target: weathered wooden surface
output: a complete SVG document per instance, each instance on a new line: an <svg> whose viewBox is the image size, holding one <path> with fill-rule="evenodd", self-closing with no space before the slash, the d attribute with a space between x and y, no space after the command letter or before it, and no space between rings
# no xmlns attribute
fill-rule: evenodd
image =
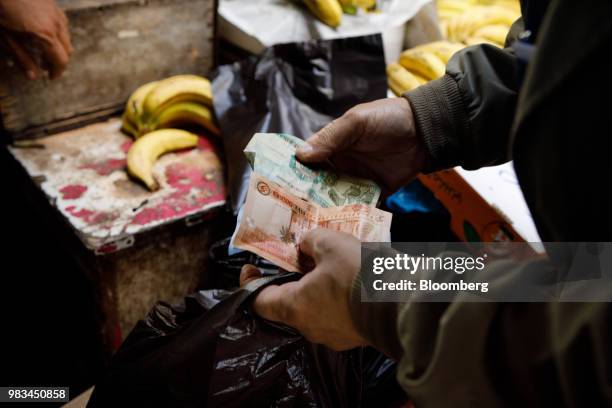
<svg viewBox="0 0 612 408"><path fill-rule="evenodd" d="M64 75L58 80L28 81L20 69L10 57L0 54L0 111L4 128L16 138L39 137L66 126L77 126L80 116L98 112L105 112L119 109L133 90L143 83L181 73L208 74L214 64L215 0L65 0L60 3L65 7L70 23L71 36L75 51Z"/></svg>
<svg viewBox="0 0 612 408"><path fill-rule="evenodd" d="M111 255L96 258L99 276L98 287L106 292L99 294L103 297L104 311L114 311L114 316L106 315L104 327L112 341L113 349L126 337L138 321L143 319L156 302L163 301L173 304L178 302L185 296L195 290L206 272L205 265L209 247L213 235L210 221L191 228L183 228L179 231L171 229L158 231L139 245ZM119 329L118 333L113 332L113 325Z"/></svg>
<svg viewBox="0 0 612 408"><path fill-rule="evenodd" d="M74 230L85 246L100 254L112 252L133 244L138 235L155 227L176 222L188 223L225 204L225 192L222 165L211 142L202 136L197 148L182 152L172 153L162 156L154 167L154 175L161 185L159 190L151 192L127 175L126 168L126 154L133 140L120 132L120 119L114 119L37 140L33 147L10 147L10 151Z"/></svg>

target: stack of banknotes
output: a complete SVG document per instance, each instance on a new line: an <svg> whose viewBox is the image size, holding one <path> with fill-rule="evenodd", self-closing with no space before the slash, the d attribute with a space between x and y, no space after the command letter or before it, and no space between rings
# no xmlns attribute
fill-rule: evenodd
<svg viewBox="0 0 612 408"><path fill-rule="evenodd" d="M245 202L232 241L234 247L250 251L289 271L302 271L303 267L298 260L299 244L306 233L316 228L326 228L349 233L363 241L374 242L390 241L390 227L392 215L375 207L382 192L376 184L368 180L336 174L330 171L310 168L296 161L295 150L305 142L293 136L285 134L259 133L254 135L244 151L247 158L253 169Z"/></svg>

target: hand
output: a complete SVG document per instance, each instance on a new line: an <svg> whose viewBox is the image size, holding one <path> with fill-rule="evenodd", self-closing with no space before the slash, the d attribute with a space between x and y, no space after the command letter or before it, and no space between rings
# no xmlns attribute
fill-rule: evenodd
<svg viewBox="0 0 612 408"><path fill-rule="evenodd" d="M265 288L258 294L254 302L254 309L258 314L266 319L282 323L295 328L303 334L305 338L314 343L323 344L335 350L344 350L364 345L368 342L357 332L349 311L349 299L352 282L360 267L360 242L349 234L323 229L317 229L307 234L300 245L301 252L313 259L316 266L298 281L279 285L272 285ZM258 270L254 265L245 265L241 272L241 284L261 276Z"/></svg>
<svg viewBox="0 0 612 408"><path fill-rule="evenodd" d="M59 9L54 0L0 0L0 25L4 39L9 48L24 70L29 79L41 78L43 69L48 69L51 80L59 77L65 68L73 51L68 30L68 21L63 11ZM41 67L32 53L33 48L40 50L43 58Z"/></svg>
<svg viewBox="0 0 612 408"><path fill-rule="evenodd" d="M427 165L428 153L423 143L416 133L412 110L406 98L389 98L358 105L349 110L341 117L333 121L308 139L308 144L297 151L296 155L299 160L305 163L314 163L329 160L339 171L374 180L387 192L391 193L410 182Z"/></svg>

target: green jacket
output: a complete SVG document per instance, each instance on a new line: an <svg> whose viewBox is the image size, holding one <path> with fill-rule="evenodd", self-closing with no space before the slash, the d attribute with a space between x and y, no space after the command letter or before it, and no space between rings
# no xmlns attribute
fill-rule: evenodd
<svg viewBox="0 0 612 408"><path fill-rule="evenodd" d="M502 50L486 45L470 47L451 58L446 75L405 95L413 109L418 129L432 157L432 170L460 165L470 170L513 160L521 187L543 241L607 241L612 227L612 195L607 192L612 174L612 131L610 127L612 84L607 53L612 47L612 0L551 0L538 30L535 55L530 61L522 86L518 86L516 61L512 48ZM361 333L377 347L398 360L398 380L418 408L443 407L551 406L556 407L591 407L612 405L612 309L608 303L469 303L465 302L433 303L373 304L360 301L360 277L356 278L351 296L352 313ZM532 265L528 263L514 267L492 263L490 267L504 274L521 274Z"/></svg>

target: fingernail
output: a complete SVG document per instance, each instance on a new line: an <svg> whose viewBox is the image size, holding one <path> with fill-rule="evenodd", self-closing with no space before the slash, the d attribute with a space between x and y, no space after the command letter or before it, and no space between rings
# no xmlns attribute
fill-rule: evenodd
<svg viewBox="0 0 612 408"><path fill-rule="evenodd" d="M309 154L314 150L312 145L308 143L307 143L302 146L298 148L297 152L300 154Z"/></svg>
<svg viewBox="0 0 612 408"><path fill-rule="evenodd" d="M26 74L28 78L28 79L32 80L36 79L36 73L32 70L28 70L26 73Z"/></svg>

